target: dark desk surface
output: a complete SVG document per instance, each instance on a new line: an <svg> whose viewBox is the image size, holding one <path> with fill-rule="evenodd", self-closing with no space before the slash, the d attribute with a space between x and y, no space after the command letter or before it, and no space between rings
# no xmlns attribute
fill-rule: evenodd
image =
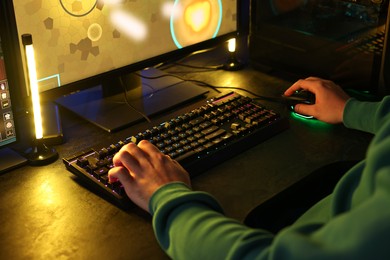
<svg viewBox="0 0 390 260"><path fill-rule="evenodd" d="M67 170L60 159L52 164L40 167L25 166L0 176L0 252L3 259L49 259L53 258L88 259L163 259L167 258L155 240L151 224L151 218L135 208L127 211L123 211L86 188ZM192 180L194 189L210 192L218 199L224 208L227 216L242 220L250 209L311 173L314 169L338 160L362 159L371 136L360 132L347 129L340 125L336 126L318 124L314 121L306 121L295 118L283 105L263 101L264 105L277 111L289 118L291 124L289 129L243 153L211 169ZM62 110L63 130L66 142L55 147L62 158L92 146L102 147L136 133L150 125L144 123L117 133L110 134ZM265 96L277 96L291 84L247 67L243 70L234 72L219 71L196 73L180 73L183 77L203 80L214 85L241 87ZM175 67L176 71L188 71L193 69ZM208 63L200 63L204 65L216 64L212 58ZM165 117L168 118L184 110L179 110ZM153 123L164 119L164 116L154 119Z"/></svg>

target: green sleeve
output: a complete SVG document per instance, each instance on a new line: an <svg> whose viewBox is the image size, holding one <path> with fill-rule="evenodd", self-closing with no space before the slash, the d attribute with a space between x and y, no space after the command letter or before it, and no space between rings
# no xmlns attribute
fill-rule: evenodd
<svg viewBox="0 0 390 260"><path fill-rule="evenodd" d="M173 259L269 259L383 259L384 254L390 256L389 244L390 218L390 196L389 192L390 182L390 176L388 175L381 180L386 182L378 192L356 208L347 210L351 205L347 203L334 212L330 206L332 202L318 203L323 205L316 208L319 218L313 217L297 223L284 229L279 233L274 235L264 230L248 228L237 221L223 216L217 203L210 194L192 191L183 184L177 183L167 185L156 192L152 199L151 204L155 234L163 250Z"/></svg>
<svg viewBox="0 0 390 260"><path fill-rule="evenodd" d="M242 259L246 256L249 260L254 257L265 253L262 249L267 248L272 241L273 235L264 231L251 229L243 225L236 220L231 219L224 216L221 208L215 199L209 193L191 191L187 186L181 183L172 183L164 186L157 191L153 196L150 203L150 211L153 215L153 224L156 236L161 246L169 256L175 259Z"/></svg>
<svg viewBox="0 0 390 260"><path fill-rule="evenodd" d="M381 102L365 102L359 101L353 98L349 99L344 110L343 120L346 127L355 129L371 133L376 133L377 131L387 119L390 115L390 96L386 96Z"/></svg>

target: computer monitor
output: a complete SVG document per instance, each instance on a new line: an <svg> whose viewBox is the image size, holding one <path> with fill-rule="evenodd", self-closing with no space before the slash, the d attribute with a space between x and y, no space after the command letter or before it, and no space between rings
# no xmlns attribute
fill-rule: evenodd
<svg viewBox="0 0 390 260"><path fill-rule="evenodd" d="M16 142L17 138L16 113L14 113L13 104L17 105L18 103L15 95L10 95L17 93L18 86L16 82L12 80L12 77L8 78L7 71L12 68L12 62L8 62L11 57L6 54L6 48L3 52L2 39L3 34L1 32L0 37L0 173L4 172L22 165L28 161L25 158L15 151L8 147Z"/></svg>
<svg viewBox="0 0 390 260"><path fill-rule="evenodd" d="M250 59L253 66L275 73L283 74L294 80L311 76L317 76L333 80L343 87L360 92L368 92L379 95L388 94L390 90L383 87L381 79L384 75L381 71L387 47L385 43L388 37L386 30L388 22L388 0L373 1L359 0L323 1L313 0L279 1L273 0L258 0L252 1L251 12L251 30L249 40Z"/></svg>
<svg viewBox="0 0 390 260"><path fill-rule="evenodd" d="M13 9L18 38L27 33L32 35L37 63L38 80L42 91L56 94L61 93L66 94L55 100L58 104L78 114L84 118L110 132L118 130L143 120L148 117L205 94L206 90L179 79L165 76L162 72L155 69L143 70L170 59L179 57L194 51L228 39L237 33L237 20L238 9L237 0L141 0L137 1L119 0L66 0L18 1L14 0L12 5L6 7ZM127 93L128 101L135 109L129 107L124 99L124 92Z"/></svg>

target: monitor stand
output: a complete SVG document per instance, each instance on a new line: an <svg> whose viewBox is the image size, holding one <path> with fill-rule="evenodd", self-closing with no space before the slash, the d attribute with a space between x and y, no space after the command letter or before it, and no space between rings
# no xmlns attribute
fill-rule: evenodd
<svg viewBox="0 0 390 260"><path fill-rule="evenodd" d="M23 157L19 154L13 150L7 147L0 149L0 173L3 173L11 170L21 166L27 164L27 159Z"/></svg>
<svg viewBox="0 0 390 260"><path fill-rule="evenodd" d="M58 98L55 103L73 112L90 122L109 132L114 132L146 120L145 116L150 117L184 104L198 98L203 97L208 91L201 87L189 82L167 75L163 72L153 68L140 71L141 77L133 73L123 76L117 80L110 79L107 83L103 83L97 86ZM131 106L126 103L124 88L126 89L126 97ZM114 88L114 94L108 93Z"/></svg>

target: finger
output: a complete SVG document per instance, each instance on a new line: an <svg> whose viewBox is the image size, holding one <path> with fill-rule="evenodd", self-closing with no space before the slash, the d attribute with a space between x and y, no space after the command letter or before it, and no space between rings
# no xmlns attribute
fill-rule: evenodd
<svg viewBox="0 0 390 260"><path fill-rule="evenodd" d="M302 90L308 90L312 92L313 92L314 88L313 86L315 85L312 83L321 79L314 77L309 77L305 79L301 79L297 81L285 91L284 95L289 96L293 94L297 91Z"/></svg>
<svg viewBox="0 0 390 260"><path fill-rule="evenodd" d="M130 143L125 146L125 150L126 150L133 156L138 159L143 158L147 155L143 150L144 149L141 149L139 145L140 144L146 141L142 139L138 145L134 144L135 143Z"/></svg>
<svg viewBox="0 0 390 260"><path fill-rule="evenodd" d="M169 160L169 162L173 161L170 157L170 156L164 154L154 145L148 141L144 140L137 145L147 154L149 162L153 162L152 165L154 167L158 166L158 165L167 163Z"/></svg>
<svg viewBox="0 0 390 260"><path fill-rule="evenodd" d="M295 91L300 90L304 90L314 93L312 94L317 94L318 88L321 85L331 85L328 83L332 83L331 81L322 79L318 77L309 77L303 80L300 80L293 84L290 88L286 90L285 95L290 95L294 93ZM321 84L322 81L325 84Z"/></svg>
<svg viewBox="0 0 390 260"><path fill-rule="evenodd" d="M145 153L149 155L149 156L157 153L161 153L161 151L154 145L148 141L147 140L143 140L139 142L138 147L144 151Z"/></svg>
<svg viewBox="0 0 390 260"><path fill-rule="evenodd" d="M115 167L111 169L108 173L109 182L112 183L119 181L123 184L121 185L126 185L130 184L133 180L133 178L127 169L121 166L117 167Z"/></svg>
<svg viewBox="0 0 390 260"><path fill-rule="evenodd" d="M134 152L134 145L136 149L140 149L133 144L122 148L119 152L116 153L113 159L113 163L115 167L120 166L122 166L126 168L130 171L137 171L140 167L139 157L137 157L137 152Z"/></svg>
<svg viewBox="0 0 390 260"><path fill-rule="evenodd" d="M298 90L302 89L301 84L302 86L302 81L305 81L303 80L299 80L296 82L287 89L284 93L284 95L289 96L296 92Z"/></svg>
<svg viewBox="0 0 390 260"><path fill-rule="evenodd" d="M315 81L324 80L318 77L312 76L308 77L304 80L311 81Z"/></svg>
<svg viewBox="0 0 390 260"><path fill-rule="evenodd" d="M294 111L295 113L307 116L313 116L313 106L311 105L300 104L296 104L294 107Z"/></svg>

